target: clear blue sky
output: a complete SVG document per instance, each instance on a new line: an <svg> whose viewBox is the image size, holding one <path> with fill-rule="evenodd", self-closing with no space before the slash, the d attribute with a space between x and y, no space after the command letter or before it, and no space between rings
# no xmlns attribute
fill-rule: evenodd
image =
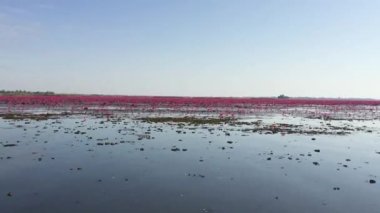
<svg viewBox="0 0 380 213"><path fill-rule="evenodd" d="M55 92L139 95L229 96L275 96L282 93L292 96L343 97L359 97L380 98L380 0L263 0L259 1L249 0L117 0L0 0L0 89L50 90Z"/></svg>

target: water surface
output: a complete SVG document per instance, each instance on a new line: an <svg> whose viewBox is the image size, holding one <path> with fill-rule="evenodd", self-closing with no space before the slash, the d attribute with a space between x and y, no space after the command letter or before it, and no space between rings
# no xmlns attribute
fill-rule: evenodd
<svg viewBox="0 0 380 213"><path fill-rule="evenodd" d="M345 135L264 134L242 131L245 126L215 125L186 125L155 123L146 123L128 118L112 119L77 116L69 116L45 121L22 120L18 121L0 119L0 204L0 212L148 212L312 212L379 212L380 206L380 136L377 130L378 122L369 121L363 122L335 121L336 125L366 126L374 132L360 131ZM302 123L311 125L322 125L326 121L295 118L266 117L261 119L265 122L275 122Z"/></svg>

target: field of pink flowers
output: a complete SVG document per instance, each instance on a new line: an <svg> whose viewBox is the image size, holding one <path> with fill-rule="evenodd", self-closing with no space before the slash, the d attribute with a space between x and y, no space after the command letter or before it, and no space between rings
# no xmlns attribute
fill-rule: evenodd
<svg viewBox="0 0 380 213"><path fill-rule="evenodd" d="M0 96L0 100L1 112L4 113L39 108L44 108L49 110L60 109L68 110L72 112L88 111L97 112L112 112L116 111L129 112L170 112L193 113L210 113L217 114L221 116L231 116L269 112L292 114L302 114L312 117L336 117L336 115L342 115L346 117L367 118L378 118L380 102L380 100L337 99L287 98L282 99L276 98L246 98L212 97L182 97L136 96L114 96L92 95L38 95L34 96Z"/></svg>

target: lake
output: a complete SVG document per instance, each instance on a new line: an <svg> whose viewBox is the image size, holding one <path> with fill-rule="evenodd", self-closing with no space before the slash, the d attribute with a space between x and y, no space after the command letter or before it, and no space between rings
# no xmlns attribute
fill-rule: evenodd
<svg viewBox="0 0 380 213"><path fill-rule="evenodd" d="M109 118L85 115L66 115L42 120L28 119L0 119L0 213L33 212L166 212L225 212L379 212L380 206L380 124L379 120L359 121L338 120L333 121L276 115L241 117L237 123L221 123L151 122L124 115Z"/></svg>

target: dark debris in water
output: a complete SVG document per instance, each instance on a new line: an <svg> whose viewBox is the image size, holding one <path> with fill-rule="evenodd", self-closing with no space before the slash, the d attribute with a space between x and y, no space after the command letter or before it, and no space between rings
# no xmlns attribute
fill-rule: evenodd
<svg viewBox="0 0 380 213"><path fill-rule="evenodd" d="M139 119L142 120L142 121L152 123L187 123L195 125L206 124L214 124L229 123L235 120L236 119L228 118L208 118L190 117L147 117Z"/></svg>
<svg viewBox="0 0 380 213"><path fill-rule="evenodd" d="M17 146L17 144L3 144L3 147L12 147Z"/></svg>
<svg viewBox="0 0 380 213"><path fill-rule="evenodd" d="M55 119L62 115L58 114L52 114L48 113L40 114L20 113L7 113L3 114L0 114L0 117L7 120L34 120L38 121L51 119Z"/></svg>
<svg viewBox="0 0 380 213"><path fill-rule="evenodd" d="M194 177L205 178L205 175L199 174L195 174L187 173L186 175L190 177Z"/></svg>

